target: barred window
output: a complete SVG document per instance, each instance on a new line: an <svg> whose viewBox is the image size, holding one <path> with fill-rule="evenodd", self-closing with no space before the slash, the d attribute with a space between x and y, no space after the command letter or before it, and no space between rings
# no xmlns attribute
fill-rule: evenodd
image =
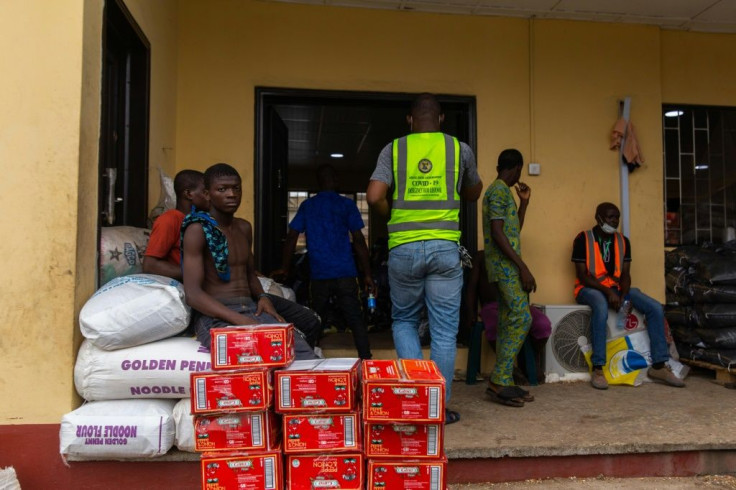
<svg viewBox="0 0 736 490"><path fill-rule="evenodd" d="M736 238L736 109L730 108L699 106L663 105L664 191L665 223L665 246L672 246L709 242L721 243L727 240Z"/></svg>

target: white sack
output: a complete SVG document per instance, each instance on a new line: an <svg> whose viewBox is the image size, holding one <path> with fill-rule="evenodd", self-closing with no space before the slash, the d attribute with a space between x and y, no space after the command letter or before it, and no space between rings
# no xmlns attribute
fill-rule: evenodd
<svg viewBox="0 0 736 490"><path fill-rule="evenodd" d="M97 291L86 303L80 312L79 321L82 334L100 349L112 350L136 346L170 337L183 331L187 328L190 318L190 309L185 302L183 284L173 279L157 275L143 274L135 274L112 280Z"/></svg>
<svg viewBox="0 0 736 490"><path fill-rule="evenodd" d="M0 490L21 490L20 485L17 479L16 472L12 466L0 469Z"/></svg>
<svg viewBox="0 0 736 490"><path fill-rule="evenodd" d="M114 459L150 458L165 454L173 445L175 433L175 424L172 411L176 400L112 400L88 403L62 417L60 432L60 453L70 461Z"/></svg>
<svg viewBox="0 0 736 490"><path fill-rule="evenodd" d="M181 398L190 396L190 373L194 371L209 371L211 366L211 355L196 339L185 337L174 337L167 339L135 347L113 351L107 351L97 348L88 340L83 341L78 353L74 371L75 386L80 396L89 401L104 400L150 398Z"/></svg>
<svg viewBox="0 0 736 490"><path fill-rule="evenodd" d="M191 398L184 398L175 405L173 411L173 415L176 425L175 445L179 450L189 452L195 452L194 418L191 412Z"/></svg>
<svg viewBox="0 0 736 490"><path fill-rule="evenodd" d="M142 272L142 260L150 235L150 229L127 226L117 226L115 227L102 227L100 241L100 284L103 285L115 278L132 274L136 274Z"/></svg>

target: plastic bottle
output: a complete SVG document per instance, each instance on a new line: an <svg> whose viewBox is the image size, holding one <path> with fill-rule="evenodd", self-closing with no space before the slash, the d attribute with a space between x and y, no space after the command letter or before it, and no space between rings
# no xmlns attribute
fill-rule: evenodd
<svg viewBox="0 0 736 490"><path fill-rule="evenodd" d="M367 299L367 306L370 313L371 314L375 313L376 305L376 299L373 293L370 293Z"/></svg>
<svg viewBox="0 0 736 490"><path fill-rule="evenodd" d="M632 310L632 304L628 295L626 295L622 303L618 312L617 317L616 325L619 330L624 330L627 325L628 317Z"/></svg>

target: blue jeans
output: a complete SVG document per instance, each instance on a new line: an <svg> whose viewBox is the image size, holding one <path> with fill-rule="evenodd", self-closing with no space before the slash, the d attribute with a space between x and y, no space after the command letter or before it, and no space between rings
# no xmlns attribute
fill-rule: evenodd
<svg viewBox="0 0 736 490"><path fill-rule="evenodd" d="M664 333L664 315L662 306L659 302L643 293L637 288L630 288L629 295L634 308L645 314L646 322L646 328L649 336L651 357L651 363L666 362L670 357ZM590 306L592 310L591 323L591 331L593 351L591 362L593 366L603 366L606 362L606 352L608 305L607 299L603 293L593 288L582 288L575 299L578 303Z"/></svg>
<svg viewBox="0 0 736 490"><path fill-rule="evenodd" d="M422 359L422 351L418 333L422 310L426 305L428 314L431 343L430 359L436 363L446 382L446 403L449 402L454 371L456 352L456 339L458 331L463 275L457 243L446 240L429 240L406 243L390 249L388 262L390 293L392 303L393 337L398 357L402 359Z"/></svg>

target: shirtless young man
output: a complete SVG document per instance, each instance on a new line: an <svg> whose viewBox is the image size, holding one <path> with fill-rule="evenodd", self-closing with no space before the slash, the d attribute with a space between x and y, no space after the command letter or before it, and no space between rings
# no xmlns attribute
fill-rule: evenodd
<svg viewBox="0 0 736 490"><path fill-rule="evenodd" d="M210 205L205 193L204 173L193 170L181 170L174 179L174 187L177 197L177 207L162 214L154 223L150 236L143 263L143 272L174 278L179 281L183 281L181 262L181 228L186 215L191 212L193 206L199 211L209 211ZM266 293L279 315L305 335L307 342L313 347L321 328L321 318L313 311L297 303L270 293Z"/></svg>
<svg viewBox="0 0 736 490"><path fill-rule="evenodd" d="M252 249L252 227L248 221L233 217L242 200L241 178L235 168L223 163L219 163L210 167L204 174L205 195L211 205L209 215L205 213L193 213L187 217L182 225L183 235L183 280L187 303L196 311L193 323L197 339L208 348L210 344L210 329L214 327L284 322L265 293L256 274ZM297 358L304 359L317 358L300 335L295 336Z"/></svg>

